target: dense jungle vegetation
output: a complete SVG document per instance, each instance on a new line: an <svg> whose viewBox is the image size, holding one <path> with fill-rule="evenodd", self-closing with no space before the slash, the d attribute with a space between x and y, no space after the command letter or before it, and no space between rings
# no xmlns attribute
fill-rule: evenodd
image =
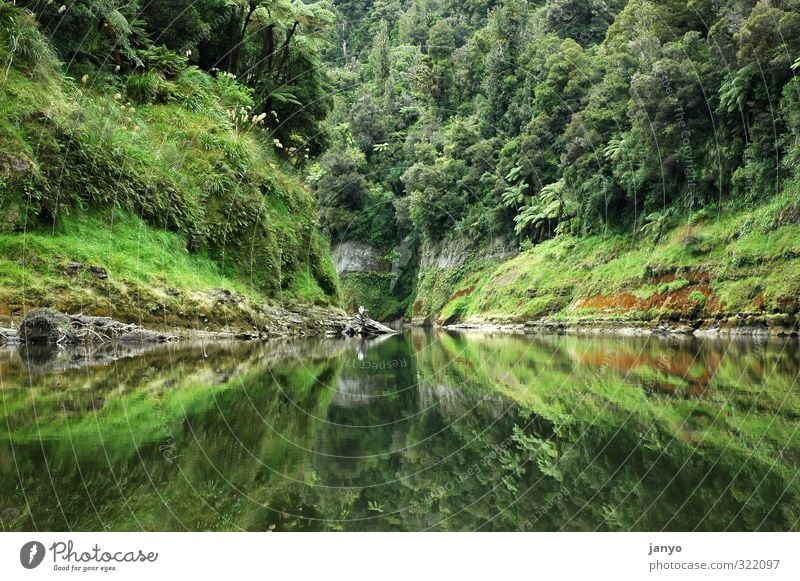
<svg viewBox="0 0 800 581"><path fill-rule="evenodd" d="M588 271L632 249L639 253L594 286L617 287L620 269L637 279L673 275L689 259L698 272L719 264L720 255L735 268L782 260L780 268L794 269L795 245L775 245L798 234L797 167L800 149L800 2L793 0L501 0L341 0L306 3L301 0L73 1L7 1L0 4L2 79L1 183L3 195L0 233L44 225L56 232L80 211L117 211L182 236L191 252L208 255L226 276L245 278L261 292L336 301L337 281L327 257L326 242L358 241L373 246L389 269L403 240L414 251L414 263L455 241L476 258L494 244L523 251L519 270L526 273L545 260L554 273L586 263ZM472 276L471 289L491 280L497 264L467 262L443 279L421 267L401 274L371 273L347 292L374 299L381 314L439 314ZM714 280L757 279L763 272L711 272L711 291L759 301L768 308L791 312L792 285L765 297L763 285L714 289ZM527 280L509 291L505 312L518 308L531 316L556 313L576 297L567 292L545 296ZM648 264L649 250L665 244L682 247L682 256L658 265ZM747 256L725 254L728 245L743 240ZM725 300L702 292L693 304ZM582 286L580 271L560 286ZM466 311L486 312L486 305L472 304Z"/></svg>
<svg viewBox="0 0 800 581"><path fill-rule="evenodd" d="M794 73L800 62L800 2L546 1L464 2L417 0L413 2L344 2L336 4L344 19L333 61L341 65L332 72L338 91L331 123L338 140L320 161L321 169L335 168L334 184L323 182L322 192L339 192L328 219L335 232L356 219L342 220L338 215L391 199L397 228L363 234L393 236L409 232L436 242L455 230L467 236L510 236L537 242L560 234L626 230L656 237L677 216L702 209L759 202L779 192L796 174L800 113L800 85Z"/></svg>
<svg viewBox="0 0 800 581"><path fill-rule="evenodd" d="M753 232L758 235L798 222L796 176L800 114L800 85L796 76L800 54L800 3L789 1L614 1L547 0L373 2L338 2L337 45L330 48L336 94L329 122L332 143L313 174L323 206L324 221L336 238L364 240L389 247L409 235L419 247L436 249L453 240L477 252L495 237L529 251L535 244L553 251L530 251L516 273L544 271L566 288L592 275L565 271L583 263L600 266L632 249L641 251L586 293L614 288L625 273L644 279L648 269L666 274ZM444 276L422 272L414 314L451 315L463 305L448 303L484 283L497 294L496 264L469 264ZM528 310L531 315L557 312L575 297L531 296L544 281L528 279L505 292L506 305L496 309L497 295L469 307L474 312ZM685 255L678 261L647 265L649 254L679 226L690 226L676 235ZM743 216L706 240L704 224L730 214ZM746 278L760 273L727 273L722 278ZM768 211L747 214L765 203L775 203ZM743 294L750 300L761 292L755 286Z"/></svg>

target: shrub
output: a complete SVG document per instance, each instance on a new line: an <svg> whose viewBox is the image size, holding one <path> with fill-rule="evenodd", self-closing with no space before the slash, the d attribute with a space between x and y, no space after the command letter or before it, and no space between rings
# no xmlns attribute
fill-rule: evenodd
<svg viewBox="0 0 800 581"><path fill-rule="evenodd" d="M695 290L688 295L688 300L704 305L706 301L706 296L702 292Z"/></svg>
<svg viewBox="0 0 800 581"><path fill-rule="evenodd" d="M9 62L8 66L13 65L33 78L43 80L56 76L59 69L59 63L56 54L43 34L38 30L33 16L4 2L0 6L0 42Z"/></svg>
<svg viewBox="0 0 800 581"><path fill-rule="evenodd" d="M164 47L151 47L139 52L140 57L145 66L150 72L154 72L166 79L173 80L188 68L188 59L184 56L176 53Z"/></svg>
<svg viewBox="0 0 800 581"><path fill-rule="evenodd" d="M132 100L142 104L165 103L171 100L175 97L175 93L174 86L155 72L149 71L142 73L134 73L129 76L126 83L126 91Z"/></svg>

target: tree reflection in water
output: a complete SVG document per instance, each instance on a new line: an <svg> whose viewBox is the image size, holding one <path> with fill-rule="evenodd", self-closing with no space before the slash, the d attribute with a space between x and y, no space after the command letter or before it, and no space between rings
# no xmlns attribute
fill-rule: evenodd
<svg viewBox="0 0 800 581"><path fill-rule="evenodd" d="M46 353L0 350L0 391L4 428L0 433L0 519L4 530L796 530L799 526L798 359L797 343L608 337L529 337L414 332L372 343L354 340L251 344L168 345L140 352Z"/></svg>

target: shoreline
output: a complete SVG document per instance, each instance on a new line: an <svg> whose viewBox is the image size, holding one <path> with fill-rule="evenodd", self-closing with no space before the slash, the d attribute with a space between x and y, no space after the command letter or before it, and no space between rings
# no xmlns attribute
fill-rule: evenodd
<svg viewBox="0 0 800 581"><path fill-rule="evenodd" d="M739 337L746 338L800 338L800 317L789 315L740 315L723 318L674 321L616 320L601 319L587 320L564 320L542 319L523 321L500 320L491 318L471 318L465 321L442 325L419 319L406 320L400 331L417 328L426 328L448 331L469 331L527 335L598 335L640 337L647 336L721 338ZM137 331L153 334L154 340L133 340L128 343L152 343L206 341L229 341L240 342L279 339L294 339L306 337L339 337L353 319L340 312L320 307L308 307L303 310L296 306L292 309L269 308L269 324L247 326L243 321L203 328L195 327L190 320L181 321L185 324L128 323L107 317L101 318L110 323L129 325ZM25 345L19 335L19 323L8 317L0 317L0 347ZM126 343L126 341L110 340L103 343ZM85 317L81 315L65 315L70 318Z"/></svg>
<svg viewBox="0 0 800 581"><path fill-rule="evenodd" d="M309 307L286 310L261 306L261 312L269 312L269 324L256 325L234 324L201 329L190 326L186 320L187 326L145 323L132 323L110 317L79 314L69 314L47 308L28 310L18 325L8 318L0 318L0 346L89 346L113 344L130 345L157 344L198 341L249 341L311 337L341 338L346 337L357 337L368 338L394 334L399 332L369 318L367 313L348 316L342 312L320 307Z"/></svg>
<svg viewBox="0 0 800 581"><path fill-rule="evenodd" d="M427 325L440 329L454 331L479 331L531 335L550 335L554 334L575 335L657 336L709 337L786 338L800 338L800 320L790 315L773 315L766 318L750 315L742 315L718 319L702 319L691 321L595 320L564 321L547 319L521 322L505 322L489 319L473 319L462 322L445 325ZM417 321L411 323L411 327L425 327Z"/></svg>
<svg viewBox="0 0 800 581"><path fill-rule="evenodd" d="M96 317L79 314L66 314L55 311L47 311L73 320L84 319L97 319L111 325L130 326L130 331L151 335L145 339L134 337L129 340L114 338L97 342L102 343L154 343L204 341L245 341L313 337L338 336L350 321L349 317L339 312L318 307L310 307L303 309L279 309L263 307L262 312L269 312L268 322L257 325L248 325L241 320L227 324L213 324L200 329L189 320L176 320L185 324L175 324L157 323L145 320L134 322L128 322L110 317ZM2 317L0 321L0 347L24 345L20 333L25 317L16 320L9 317ZM26 313L26 317L32 314L45 311L45 309L31 309Z"/></svg>

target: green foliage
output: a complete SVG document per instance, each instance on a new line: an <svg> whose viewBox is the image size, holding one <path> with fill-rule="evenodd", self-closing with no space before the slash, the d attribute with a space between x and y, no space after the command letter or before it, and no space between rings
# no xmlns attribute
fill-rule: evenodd
<svg viewBox="0 0 800 581"><path fill-rule="evenodd" d="M525 200L529 184L524 181L519 181L517 184L508 186L503 193L503 202L505 206L512 207L522 206ZM522 166L516 166L505 178L507 183L519 178L520 173L522 170Z"/></svg>
<svg viewBox="0 0 800 581"><path fill-rule="evenodd" d="M319 219L331 240L363 240L385 252L405 238L434 246L465 238L478 246L496 238L512 246L534 247L555 237L626 233L634 240L662 243L679 218L707 209L745 212L780 197L793 183L800 158L800 108L796 72L800 47L800 5L794 0L738 4L701 2L689 6L676 0L502 2L433 0L371 4L360 1L244 0L161 1L77 0L68 4L30 2L2 3L0 45L14 87L24 87L16 73L41 84L50 78L61 84L56 54L69 65L63 93L79 107L30 108L9 116L1 137L23 154L1 159L4 167L26 168L1 176L9 190L7 229L32 216L46 220L78 207L113 203L182 233L199 246L228 243L244 235L273 236L275 215L267 219L262 210L282 188L265 168L285 164L301 169L320 207ZM154 139L153 121L174 140L194 139L202 153L191 159L164 141L153 147L135 133ZM303 210L311 221L314 201L297 187ZM279 270L280 256L263 254L263 265ZM705 241L685 249L701 256L709 247ZM309 238L305 231L287 236L293 245ZM95 120L108 116L116 136ZM56 182L56 168L63 157L69 163ZM31 97L19 90L11 109ZM30 117L45 111L47 122ZM42 143L35 151L19 144ZM125 182L114 194L112 183Z"/></svg>
<svg viewBox="0 0 800 581"><path fill-rule="evenodd" d="M206 44L213 41L220 32L221 25L228 22L226 0L149 0L141 4L141 12L149 36L178 54L183 55L189 53L194 63L201 60Z"/></svg>
<svg viewBox="0 0 800 581"><path fill-rule="evenodd" d="M139 2L123 0L75 0L67 5L56 2L41 2L34 0L17 3L37 13L40 24L44 29L58 51L61 58L71 63L85 60L101 66L114 65L134 67L144 65L137 50L147 42L142 20L138 20L139 12Z"/></svg>
<svg viewBox="0 0 800 581"><path fill-rule="evenodd" d="M235 77L252 90L254 114L266 114L261 123L268 126L295 163L302 163L306 157L295 153L308 149L313 155L321 152L326 139L318 126L330 107L327 77L319 56L323 42L322 34L334 22L330 6L325 0L307 4L300 0L258 1L194 0L181 2L102 0L76 0L64 5L57 2L22 1L18 3L37 14L38 22L65 62L69 63L69 72L81 77L89 70L86 82L99 83L106 72L131 74L127 83L136 99L143 103L162 102L172 98L171 86L161 82L175 80L191 62L209 73L218 68ZM16 40L21 51L46 58L48 51L36 51L35 36L29 39L26 32Z"/></svg>
<svg viewBox="0 0 800 581"><path fill-rule="evenodd" d="M657 292L661 294L671 293L677 291L690 285L690 283L687 279L683 279L679 278L669 282L658 285ZM690 300L696 300L696 295L699 294L704 297L700 291L693 291L695 298Z"/></svg>
<svg viewBox="0 0 800 581"><path fill-rule="evenodd" d="M356 312L360 306L364 306L369 312L371 317L377 320L386 320L403 313L405 306L402 299L398 299L393 291L396 283L396 276L391 273L366 272L368 273L352 273L342 277L341 284L345 302L344 307L349 312Z"/></svg>
<svg viewBox="0 0 800 581"><path fill-rule="evenodd" d="M187 68L188 58L183 55L174 52L164 47L153 46L139 52L139 55L145 67L149 71L154 72L167 79L174 79L183 72Z"/></svg>
<svg viewBox="0 0 800 581"><path fill-rule="evenodd" d="M92 310L113 313L120 318L135 319L139 309L147 310L166 298L158 294L160 288L178 289L185 293L208 291L221 286L254 296L259 294L239 278L235 268L228 268L228 272L204 253L192 254L186 249L186 239L175 233L152 228L136 216L120 212L65 217L53 228L31 228L26 233L0 234L0 274L4 283L0 296L0 304L22 310L49 305L68 310L91 304ZM93 291L92 286L95 282L89 274L71 276L66 266L70 261L103 267L112 274L104 293ZM127 294L125 284L137 290L138 299ZM24 256L37 258L27 262L22 261Z"/></svg>
<svg viewBox="0 0 800 581"><path fill-rule="evenodd" d="M665 230L658 244L622 233L601 235L563 235L527 247L517 256L505 261L472 256L458 268L429 268L421 270L413 315L441 321L490 320L500 322L521 322L547 316L583 324L594 320L645 320L662 317L695 317L704 309L705 316L724 317L753 312L765 317L772 313L797 313L800 288L800 222L795 191L790 191L758 208L711 219L695 218L694 223L674 224ZM662 296L679 293L679 297L665 303ZM595 297L600 297L599 306L591 306ZM576 304L576 299L586 299L587 305Z"/></svg>
<svg viewBox="0 0 800 581"><path fill-rule="evenodd" d="M134 73L129 76L126 83L126 91L129 96L138 103L142 104L163 103L170 101L173 97L171 87L161 76L154 72L150 71L142 73Z"/></svg>
<svg viewBox="0 0 800 581"><path fill-rule="evenodd" d="M0 7L0 55L3 61L3 69L7 72L13 66L26 73L37 80L42 81L57 77L59 72L59 66L55 52L43 34L38 30L35 20L32 15L16 8L8 2L1 2Z"/></svg>
<svg viewBox="0 0 800 581"><path fill-rule="evenodd" d="M309 177L309 181L314 185L323 207L323 212L329 215L323 220L333 233L340 233L347 229L351 224L353 214L363 208L368 194L367 182L359 170L365 162L363 154L353 148L344 150L330 150L324 154L320 160L317 171Z"/></svg>
<svg viewBox="0 0 800 581"><path fill-rule="evenodd" d="M534 239L543 239L548 237L547 229L556 224L555 233L568 233L570 228L570 221L575 215L577 207L569 198L569 193L563 179L543 187L538 196L530 204L525 206L515 218L515 232L519 234L527 230L534 231Z"/></svg>
<svg viewBox="0 0 800 581"><path fill-rule="evenodd" d="M416 239L435 242L467 236L481 243L498 236L516 244L527 240L535 244L559 235L628 231L634 236L658 241L674 224L673 218L707 207L742 209L765 201L780 192L783 176L794 175L799 155L796 81L791 70L800 49L800 9L795 0L742 5L701 3L689 8L677 1L583 2L560 0L533 3L511 0L486 4L417 0L404 5L386 5L372 16L358 1L338 4L347 21L367 21L337 30L335 57L351 57L339 70L349 78L333 114L337 142L358 145L369 162L357 170L365 180L394 195L410 218ZM781 95L781 116L775 116L776 95Z"/></svg>
<svg viewBox="0 0 800 581"><path fill-rule="evenodd" d="M75 60L73 70L89 71L75 82L61 76L52 53L43 50L36 56L20 50L19 31L27 27L27 36L46 44L28 13L3 3L0 18L3 23L0 51L6 58L4 69L5 81L0 98L0 188L1 233L58 225L83 213L119 210L141 217L152 227L180 235L187 250L216 259L232 278L240 277L265 296L281 296L320 303L337 299L337 281L328 257L327 245L318 234L315 202L274 152L274 143L263 127L264 116L255 115L253 91L222 71L213 76L187 64L186 57L149 45L136 53L143 66L130 72L107 70L95 62ZM111 22L116 16L107 12L103 17Z"/></svg>
<svg viewBox="0 0 800 581"><path fill-rule="evenodd" d="M666 209L660 212L654 212L644 217L640 231L643 236L650 237L654 242L660 240L668 227L673 213L671 209Z"/></svg>
<svg viewBox="0 0 800 581"><path fill-rule="evenodd" d="M701 306L705 304L706 300L706 296L701 292L696 290L691 292L688 296L689 300L697 302Z"/></svg>

